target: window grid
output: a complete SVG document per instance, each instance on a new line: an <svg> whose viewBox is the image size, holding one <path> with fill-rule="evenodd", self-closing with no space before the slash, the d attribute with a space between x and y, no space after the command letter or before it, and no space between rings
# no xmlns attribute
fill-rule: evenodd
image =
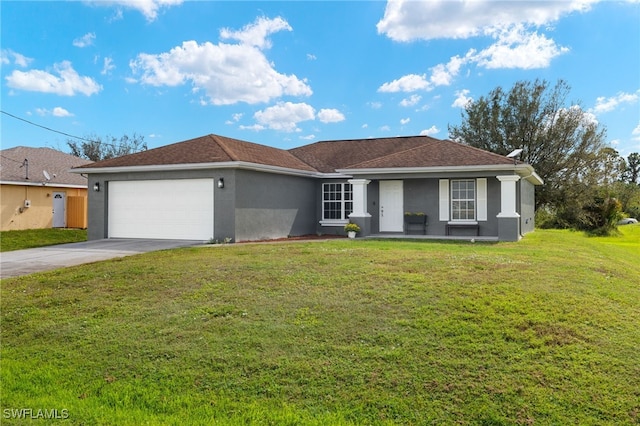
<svg viewBox="0 0 640 426"><path fill-rule="evenodd" d="M468 220L474 221L476 217L475 184L475 180L451 180L451 208L452 220L459 220L463 221Z"/></svg>
<svg viewBox="0 0 640 426"><path fill-rule="evenodd" d="M353 212L353 200L352 185L348 183L325 183L323 186L323 220L348 220L348 216Z"/></svg>

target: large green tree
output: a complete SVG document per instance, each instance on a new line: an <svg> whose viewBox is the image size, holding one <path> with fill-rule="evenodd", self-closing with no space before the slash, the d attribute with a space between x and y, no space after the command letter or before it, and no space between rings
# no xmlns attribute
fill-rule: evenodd
<svg viewBox="0 0 640 426"><path fill-rule="evenodd" d="M625 170L623 176L625 181L634 184L640 184L640 153L631 153L627 158L625 166Z"/></svg>
<svg viewBox="0 0 640 426"><path fill-rule="evenodd" d="M462 113L462 124L448 127L452 139L483 149L504 155L518 148L524 149L519 159L532 165L546 183L536 191L536 206L554 210L571 202L578 189L593 181L592 171L602 171L602 161L608 159L608 152L602 152L605 145L606 130L596 122L593 116L581 108L577 103L569 102L570 87L564 80L560 80L553 86L543 80L517 82L509 91L498 86L487 95L467 104Z"/></svg>
<svg viewBox="0 0 640 426"><path fill-rule="evenodd" d="M66 141L72 155L94 161L99 161L130 154L141 151L147 150L147 145L144 140L144 136L135 133L130 137L125 134L119 138L108 135L104 138L93 135L86 136L82 141L71 139Z"/></svg>

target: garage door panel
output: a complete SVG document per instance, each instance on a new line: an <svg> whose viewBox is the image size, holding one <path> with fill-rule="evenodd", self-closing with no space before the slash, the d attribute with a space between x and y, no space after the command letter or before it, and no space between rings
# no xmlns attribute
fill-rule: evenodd
<svg viewBox="0 0 640 426"><path fill-rule="evenodd" d="M108 218L108 233L110 238L143 238L207 240L213 236L213 209L214 179L183 179L175 180L115 181L109 183Z"/></svg>

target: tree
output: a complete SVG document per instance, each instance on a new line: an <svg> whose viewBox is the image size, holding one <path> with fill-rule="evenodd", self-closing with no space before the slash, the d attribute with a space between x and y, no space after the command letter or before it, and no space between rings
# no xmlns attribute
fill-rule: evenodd
<svg viewBox="0 0 640 426"><path fill-rule="evenodd" d="M144 137L135 133L130 137L126 134L119 138L107 135L104 142L100 137L94 135L86 136L82 142L72 139L67 140L67 144L70 149L70 153L75 156L93 161L99 161L143 151L148 149L146 142L144 142Z"/></svg>
<svg viewBox="0 0 640 426"><path fill-rule="evenodd" d="M634 184L640 184L639 180L640 176L640 153L632 153L627 157L626 164L624 175L624 181Z"/></svg>
<svg viewBox="0 0 640 426"><path fill-rule="evenodd" d="M489 94L467 104L462 114L462 125L449 127L449 133L454 140L503 155L519 148L523 149L520 159L532 165L546 183L536 190L536 207L545 207L552 211L568 203L583 184L595 180L591 172L603 170L601 150L605 147L606 130L577 104L568 104L569 85L560 79L553 88L547 81L537 80L533 82L519 81L508 92L499 87L493 90Z"/></svg>

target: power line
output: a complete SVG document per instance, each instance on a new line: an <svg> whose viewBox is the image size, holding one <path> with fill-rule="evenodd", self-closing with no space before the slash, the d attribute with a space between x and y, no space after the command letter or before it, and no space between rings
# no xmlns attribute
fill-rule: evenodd
<svg viewBox="0 0 640 426"><path fill-rule="evenodd" d="M2 110L0 110L0 112L11 117L21 121L25 122L34 126L42 128L49 131L67 136L73 138L81 140L88 142L96 142L98 141L94 141L84 138L73 135L44 126L14 115L9 113Z"/></svg>

